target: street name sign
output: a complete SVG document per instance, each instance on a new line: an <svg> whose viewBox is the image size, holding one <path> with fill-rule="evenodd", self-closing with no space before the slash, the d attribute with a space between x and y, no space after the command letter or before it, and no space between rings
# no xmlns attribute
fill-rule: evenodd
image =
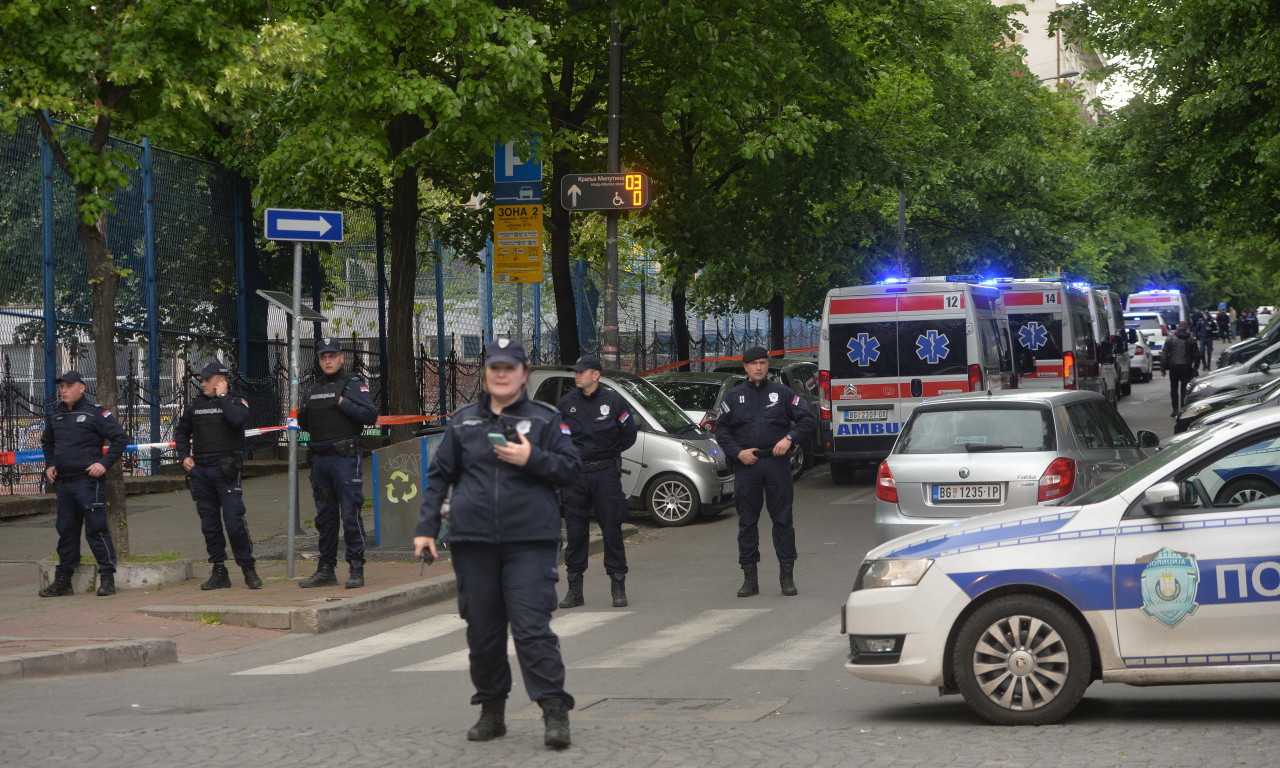
<svg viewBox="0 0 1280 768"><path fill-rule="evenodd" d="M494 205L494 280L498 283L539 283L543 281L542 220L543 206L538 204L519 205Z"/></svg>
<svg viewBox="0 0 1280 768"><path fill-rule="evenodd" d="M642 209L650 205L650 184L647 175L638 172L597 174L567 175L562 177L560 192L560 203L563 208L572 211L629 211Z"/></svg>
<svg viewBox="0 0 1280 768"><path fill-rule="evenodd" d="M343 213L336 211L324 211L268 208L265 212L265 235L268 240L276 240L322 242L343 242Z"/></svg>

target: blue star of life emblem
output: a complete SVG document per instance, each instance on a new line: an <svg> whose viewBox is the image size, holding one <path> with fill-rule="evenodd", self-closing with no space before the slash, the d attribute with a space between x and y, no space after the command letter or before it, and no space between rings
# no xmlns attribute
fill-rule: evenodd
<svg viewBox="0 0 1280 768"><path fill-rule="evenodd" d="M946 358L949 354L948 339L946 335L939 335L936 330L930 330L916 338L918 359L925 360L930 364L936 364L942 359Z"/></svg>
<svg viewBox="0 0 1280 768"><path fill-rule="evenodd" d="M1047 329L1042 325L1033 321L1028 323L1019 329L1019 343L1026 348L1034 352L1047 344Z"/></svg>
<svg viewBox="0 0 1280 768"><path fill-rule="evenodd" d="M869 337L867 333L859 333L856 337L850 338L847 344L848 350L848 359L860 366L867 366L876 361L880 355L878 338Z"/></svg>

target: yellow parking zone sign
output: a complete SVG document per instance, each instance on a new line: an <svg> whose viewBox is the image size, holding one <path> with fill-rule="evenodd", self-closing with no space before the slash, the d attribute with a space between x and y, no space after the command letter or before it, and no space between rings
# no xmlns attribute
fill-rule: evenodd
<svg viewBox="0 0 1280 768"><path fill-rule="evenodd" d="M539 204L512 204L494 206L494 281L500 283L534 283L543 281L543 255L542 250L543 224L542 220L543 206Z"/></svg>

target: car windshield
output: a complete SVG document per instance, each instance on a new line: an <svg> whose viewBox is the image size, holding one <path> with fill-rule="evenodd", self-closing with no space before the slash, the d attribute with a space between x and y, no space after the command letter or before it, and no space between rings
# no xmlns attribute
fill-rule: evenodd
<svg viewBox="0 0 1280 768"><path fill-rule="evenodd" d="M712 411L716 406L716 402L722 385L722 381L694 381L671 378L658 377L650 380L652 384L673 400L684 410L691 410Z"/></svg>
<svg viewBox="0 0 1280 768"><path fill-rule="evenodd" d="M699 432L699 427L691 421L675 402L652 384L642 379L626 377L620 377L612 380L612 384L633 397L652 417L663 431L674 434Z"/></svg>
<svg viewBox="0 0 1280 768"><path fill-rule="evenodd" d="M1074 503L1082 505L1097 503L1109 499L1127 489L1144 477L1157 472L1163 467L1175 461L1188 451L1193 450L1207 441L1220 439L1221 426L1202 429L1194 429L1176 436L1165 443L1164 447L1152 456L1126 470L1081 496Z"/></svg>
<svg viewBox="0 0 1280 768"><path fill-rule="evenodd" d="M934 454L1015 451L1049 451L1057 449L1052 417L1048 409L1034 403L1021 407L974 407L943 410L917 410L904 429L893 450L897 454Z"/></svg>

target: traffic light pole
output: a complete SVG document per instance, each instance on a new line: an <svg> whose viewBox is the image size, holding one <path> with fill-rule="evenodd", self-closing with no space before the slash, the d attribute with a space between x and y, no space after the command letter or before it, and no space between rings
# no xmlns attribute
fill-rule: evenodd
<svg viewBox="0 0 1280 768"><path fill-rule="evenodd" d="M618 213L614 211L607 211L605 288L604 299L603 348L604 356L613 355L615 367L621 368L621 357L618 322L618 266L617 235ZM609 83L607 105L607 132L608 136L607 169L608 173L617 173L621 171L619 155L620 129L621 62L622 56L618 12L618 0L611 0L609 75Z"/></svg>

